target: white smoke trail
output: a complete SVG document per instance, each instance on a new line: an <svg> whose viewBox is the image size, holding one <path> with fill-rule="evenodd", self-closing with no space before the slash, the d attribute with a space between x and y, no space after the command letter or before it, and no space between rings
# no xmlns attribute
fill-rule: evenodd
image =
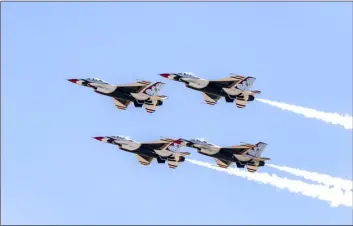
<svg viewBox="0 0 353 226"><path fill-rule="evenodd" d="M345 115L341 115L337 113L330 113L319 111L316 110L295 105L288 104L281 102L273 101L257 98L255 99L261 102L268 104L272 106L280 108L280 109L290 111L299 114L303 115L308 118L314 118L333 124L338 124L342 126L346 129L352 129L353 127L353 117L347 114Z"/></svg>
<svg viewBox="0 0 353 226"><path fill-rule="evenodd" d="M223 172L233 175L245 178L249 180L271 185L281 189L286 189L292 192L321 200L330 202L332 207L345 206L352 207L352 191L343 191L337 188L329 188L325 186L321 185L309 184L299 180L292 180L285 178L281 178L274 174L260 173L258 172L252 173L234 168L225 169L211 165L211 164L195 160L186 159L189 162L201 166Z"/></svg>
<svg viewBox="0 0 353 226"><path fill-rule="evenodd" d="M326 185L335 187L340 188L344 190L350 191L353 190L353 181L341 178L335 177L333 177L329 175L316 173L317 172L312 172L284 166L279 166L271 164L267 164L265 165L291 174L292 174L296 176L300 176L306 179L319 183Z"/></svg>

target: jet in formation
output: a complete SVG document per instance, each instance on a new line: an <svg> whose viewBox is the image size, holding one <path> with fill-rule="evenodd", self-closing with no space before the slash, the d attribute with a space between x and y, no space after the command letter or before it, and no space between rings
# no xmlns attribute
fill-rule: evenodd
<svg viewBox="0 0 353 226"><path fill-rule="evenodd" d="M180 163L185 161L185 156L191 154L187 152L178 152L178 151L182 145L185 145L181 139L175 140L168 138L164 138L156 141L148 142L139 142L132 140L125 136L102 136L100 137L95 137L93 138L99 141L116 145L122 150L132 153L136 154L138 160L140 164L147 166L151 163L153 159L157 159L157 163L163 164L167 161L169 167L174 169L178 167Z"/></svg>
<svg viewBox="0 0 353 226"><path fill-rule="evenodd" d="M202 139L192 139L188 140L182 139L182 145L196 149L197 149L198 153L211 157L215 158L218 167L224 168L228 168L232 163L236 164L237 168L244 168L246 165L249 172L256 172L259 167L265 166L265 162L271 158L261 157L262 152L263 152L267 145L265 142L260 142L254 145L245 143L239 145L227 147L221 147L217 145L208 142Z"/></svg>
<svg viewBox="0 0 353 226"><path fill-rule="evenodd" d="M152 84L148 81L137 81L137 82L124 85L115 85L109 84L101 79L93 78L88 78L84 79L68 79L68 81L83 86L91 88L97 93L108 96L112 97L115 105L118 109L122 110L126 110L130 103L133 102L135 107L140 108L144 106L147 112L151 113L155 112L156 108L162 105L164 100L168 98L167 96L159 95L158 96L160 89L166 84L162 82L157 82Z"/></svg>
<svg viewBox="0 0 353 226"><path fill-rule="evenodd" d="M262 93L257 90L250 90L252 87L256 79L253 77L246 77L239 75L234 74L230 74L230 76L216 80L209 80L203 79L191 73L187 72L181 73L164 73L159 75L163 77L172 80L184 83L188 88L202 92L205 102L210 105L216 105L220 98L224 97L227 103L232 103L235 101L237 108L244 108L249 102L254 101L256 95Z"/></svg>

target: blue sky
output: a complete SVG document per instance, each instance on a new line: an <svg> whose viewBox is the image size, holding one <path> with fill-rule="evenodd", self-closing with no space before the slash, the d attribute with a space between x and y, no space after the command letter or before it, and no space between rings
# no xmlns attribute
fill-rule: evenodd
<svg viewBox="0 0 353 226"><path fill-rule="evenodd" d="M199 136L219 145L235 145L242 141L253 142L264 141L269 144L263 156L272 158L271 163L314 171L352 179L352 142L351 131L313 119L309 119L256 102L241 110L223 100L213 107L202 104L202 94L186 89L183 85L160 77L159 73L188 71L207 79L226 77L230 72L257 77L254 88L262 91L261 98L286 102L325 111L352 114L352 3L2 3L1 11L2 19L2 93L2 173L2 224L351 224L352 212L350 208L331 208L327 203L186 163L174 170L154 162L148 167L141 166L133 155L92 139L91 136L112 135L126 135L138 141L153 141L161 136L190 138ZM69 83L67 78L97 77L115 84L133 83L136 78L167 82L161 93L170 97L153 115L132 107L123 113L116 109L111 98L98 95L88 89ZM192 153L190 158L211 162L215 161L185 148ZM260 171L286 175L269 168L263 167Z"/></svg>

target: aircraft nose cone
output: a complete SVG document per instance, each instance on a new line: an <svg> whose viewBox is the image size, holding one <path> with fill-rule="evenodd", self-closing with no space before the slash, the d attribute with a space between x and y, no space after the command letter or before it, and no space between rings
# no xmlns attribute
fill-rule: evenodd
<svg viewBox="0 0 353 226"><path fill-rule="evenodd" d="M100 141L105 137L92 137L95 139L99 141Z"/></svg>
<svg viewBox="0 0 353 226"><path fill-rule="evenodd" d="M165 78L168 78L169 74L170 73L163 73L159 75L163 77Z"/></svg>
<svg viewBox="0 0 353 226"><path fill-rule="evenodd" d="M80 80L77 79L66 79L69 81L73 83L75 83Z"/></svg>

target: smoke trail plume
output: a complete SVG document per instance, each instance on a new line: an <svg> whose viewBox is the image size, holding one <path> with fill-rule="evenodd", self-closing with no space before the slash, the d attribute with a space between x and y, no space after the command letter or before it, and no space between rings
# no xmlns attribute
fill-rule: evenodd
<svg viewBox="0 0 353 226"><path fill-rule="evenodd" d="M201 166L223 172L233 175L241 177L249 180L271 185L281 189L286 189L291 192L303 195L321 200L330 202L332 207L345 206L352 207L352 191L343 191L337 188L329 188L322 185L309 184L299 180L292 180L285 178L281 178L274 174L271 175L266 173L257 173L259 172L252 173L234 168L223 169L201 161L187 159L188 162Z"/></svg>
<svg viewBox="0 0 353 226"><path fill-rule="evenodd" d="M352 129L353 127L353 120L352 116L348 115L341 115L337 113L330 113L319 111L313 109L302 107L295 105L288 104L281 102L273 101L257 98L255 99L261 102L268 104L272 106L280 108L280 109L290 111L299 114L303 115L308 118L314 118L333 124L338 124L342 126L346 129Z"/></svg>
<svg viewBox="0 0 353 226"><path fill-rule="evenodd" d="M308 180L309 180L326 185L335 187L340 188L344 190L350 191L353 190L353 181L341 178L335 177L333 177L329 175L316 173L317 172L312 172L284 166L279 166L271 164L267 164L265 165L291 174L292 174L296 176L300 176Z"/></svg>

